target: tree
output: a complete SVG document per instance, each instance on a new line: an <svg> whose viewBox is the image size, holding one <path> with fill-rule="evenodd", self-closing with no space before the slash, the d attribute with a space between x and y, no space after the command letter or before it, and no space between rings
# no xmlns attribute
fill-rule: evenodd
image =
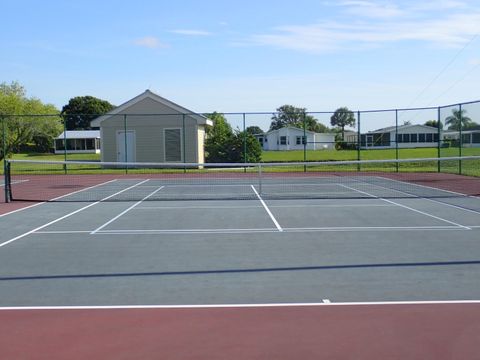
<svg viewBox="0 0 480 360"><path fill-rule="evenodd" d="M238 130L234 132L224 115L220 113L215 112L207 116L215 123L212 127L207 128L207 134L205 143L206 161L211 163L220 162L258 162L261 158L261 148L259 143L253 135L248 132L242 132ZM245 159L245 142L247 151Z"/></svg>
<svg viewBox="0 0 480 360"><path fill-rule="evenodd" d="M427 121L426 121L424 125L427 126L438 128L439 126L441 130L443 128L443 124L442 123L437 121L438 120L429 120Z"/></svg>
<svg viewBox="0 0 480 360"><path fill-rule="evenodd" d="M292 126L304 129L304 122L305 124L305 129L310 131L319 132L323 129L326 128L324 124L319 124L317 120L312 116L307 114L305 108L298 108L291 105L283 105L277 109L277 113L273 114L271 120L270 131L273 130L279 129L286 126Z"/></svg>
<svg viewBox="0 0 480 360"><path fill-rule="evenodd" d="M79 96L70 99L67 105L63 106L61 114L64 116L66 123L66 128L69 130L87 130L92 129L90 125L90 121L101 115L107 113L116 107L111 104L106 100L102 100L92 96Z"/></svg>
<svg viewBox="0 0 480 360"><path fill-rule="evenodd" d="M455 130L459 131L461 129L459 128L466 129L473 124L471 123L473 123L472 119L464 115L468 112L464 109L453 109L452 111L452 115L448 116L445 120L445 124L450 126L447 128L450 130Z"/></svg>
<svg viewBox="0 0 480 360"><path fill-rule="evenodd" d="M13 82L10 84L0 83L0 116L2 131L5 130L5 146L6 154L3 153L3 145L0 151L0 160L10 154L32 146L37 150L42 151L47 151L52 148L54 138L59 135L62 130L61 119L58 115L58 111L52 104L43 104L38 98L27 98L25 88L17 82Z"/></svg>
<svg viewBox="0 0 480 360"><path fill-rule="evenodd" d="M236 163L239 162L255 163L261 160L262 151L261 146L258 140L251 134L247 132L235 131L233 135L226 144L227 152L228 156L227 157L228 162Z"/></svg>
<svg viewBox="0 0 480 360"><path fill-rule="evenodd" d="M246 132L253 135L258 134L262 134L264 133L262 129L260 127L256 126L250 126L246 128Z"/></svg>
<svg viewBox="0 0 480 360"><path fill-rule="evenodd" d="M353 112L351 111L346 107L339 107L330 118L330 122L332 126L337 126L341 128L342 142L344 139L344 130L346 126L354 127L356 121Z"/></svg>
<svg viewBox="0 0 480 360"><path fill-rule="evenodd" d="M227 145L233 136L233 132L231 127L224 115L216 112L215 112L207 116L213 121L213 126L207 128L205 144L206 160L208 162L223 162L227 161L228 157Z"/></svg>

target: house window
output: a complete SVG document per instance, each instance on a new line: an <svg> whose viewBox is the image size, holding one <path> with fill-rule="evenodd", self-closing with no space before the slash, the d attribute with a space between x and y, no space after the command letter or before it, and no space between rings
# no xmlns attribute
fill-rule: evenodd
<svg viewBox="0 0 480 360"><path fill-rule="evenodd" d="M417 143L418 141L418 134L414 133L416 134L410 134L410 139L412 143Z"/></svg>
<svg viewBox="0 0 480 360"><path fill-rule="evenodd" d="M419 137L418 142L423 143L424 143L426 138L425 135L427 134L423 133L418 134Z"/></svg>
<svg viewBox="0 0 480 360"><path fill-rule="evenodd" d="M403 142L403 138L402 134L397 134L397 141L398 143L402 143Z"/></svg>
<svg viewBox="0 0 480 360"><path fill-rule="evenodd" d="M473 133L472 136L472 143L480 143L480 133Z"/></svg>
<svg viewBox="0 0 480 360"><path fill-rule="evenodd" d="M410 134L403 134L403 142L405 143L409 143L410 141Z"/></svg>
<svg viewBox="0 0 480 360"><path fill-rule="evenodd" d="M306 140L304 136L296 136L296 145L305 145L306 143L305 139Z"/></svg>
<svg viewBox="0 0 480 360"><path fill-rule="evenodd" d="M287 137L285 136L280 136L280 145L287 145Z"/></svg>
<svg viewBox="0 0 480 360"><path fill-rule="evenodd" d="M426 136L426 142L433 142L433 134L429 133L427 133Z"/></svg>
<svg viewBox="0 0 480 360"><path fill-rule="evenodd" d="M180 127L175 129L164 129L164 135L165 157L165 162L175 162L182 161L181 131Z"/></svg>

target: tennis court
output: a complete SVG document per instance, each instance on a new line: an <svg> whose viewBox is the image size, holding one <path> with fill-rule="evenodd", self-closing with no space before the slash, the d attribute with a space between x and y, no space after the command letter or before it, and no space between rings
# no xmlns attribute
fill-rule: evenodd
<svg viewBox="0 0 480 360"><path fill-rule="evenodd" d="M118 334L119 326L144 331L144 349L166 351L173 358L196 358L184 349L187 343L216 354L209 358L248 358L254 356L285 358L302 352L305 358L314 358L320 354L339 356L353 351L360 358L369 358L369 351L396 349L399 358L420 358L434 354L441 358L445 349L466 357L473 354L478 342L480 311L480 200L478 196L478 178L450 175L415 174L413 182L395 173L360 173L344 175L328 172L277 174L262 174L240 170L237 174L222 172L213 178L202 173L172 174L145 173L81 175L18 174L10 178L11 194L22 200L50 200L46 202L32 202L27 208L0 216L1 235L0 248L0 317L4 318L2 329L13 328L21 339L49 323L53 334L65 334L65 327L81 328L85 331L67 339L74 344L98 330L97 350L108 352L108 346L128 337L127 333ZM48 337L38 337L37 349L59 341ZM2 344L5 354L16 341L7 335ZM343 339L344 347L333 345L335 337ZM249 346L248 350L232 352L236 346ZM405 337L406 332L424 336L422 342L413 335ZM443 331L447 323L458 333ZM378 343L375 347L364 346L373 340ZM78 353L78 358L89 355L85 350ZM177 338L186 331L190 338ZM425 339L431 338L431 346L425 346ZM407 340L410 346L399 347Z"/></svg>

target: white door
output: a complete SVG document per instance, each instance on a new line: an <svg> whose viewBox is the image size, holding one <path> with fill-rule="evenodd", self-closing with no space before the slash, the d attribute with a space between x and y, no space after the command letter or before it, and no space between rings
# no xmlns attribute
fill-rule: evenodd
<svg viewBox="0 0 480 360"><path fill-rule="evenodd" d="M135 162L135 133L132 129L127 131L117 131L117 162Z"/></svg>

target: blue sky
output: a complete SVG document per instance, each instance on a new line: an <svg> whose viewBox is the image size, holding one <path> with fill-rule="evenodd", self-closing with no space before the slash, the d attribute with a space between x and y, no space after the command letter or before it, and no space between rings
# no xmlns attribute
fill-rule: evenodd
<svg viewBox="0 0 480 360"><path fill-rule="evenodd" d="M61 108L73 96L93 95L118 105L148 89L196 112L220 111L225 112L272 111L284 104L306 107L310 111L333 110L340 106L348 106L351 110L440 105L480 99L480 4L478 0L394 1L355 0L347 1L218 1L214 0L192 1L90 1L13 1L1 0L2 30L0 34L0 82L18 81L27 88L28 94Z"/></svg>

